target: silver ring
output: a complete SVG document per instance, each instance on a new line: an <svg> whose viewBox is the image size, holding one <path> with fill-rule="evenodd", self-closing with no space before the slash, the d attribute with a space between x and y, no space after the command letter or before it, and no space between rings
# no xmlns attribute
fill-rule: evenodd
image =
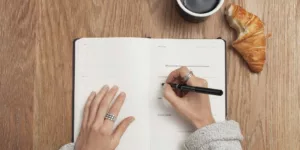
<svg viewBox="0 0 300 150"><path fill-rule="evenodd" d="M186 82L192 77L193 73L192 71L188 71L190 72L185 76L183 78L183 82Z"/></svg>
<svg viewBox="0 0 300 150"><path fill-rule="evenodd" d="M111 121L115 122L117 118L115 115L107 113L105 117L105 119L111 120Z"/></svg>

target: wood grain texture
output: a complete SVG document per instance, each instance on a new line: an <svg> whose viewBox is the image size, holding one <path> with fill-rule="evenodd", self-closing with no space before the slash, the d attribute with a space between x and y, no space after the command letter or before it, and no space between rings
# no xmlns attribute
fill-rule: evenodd
<svg viewBox="0 0 300 150"><path fill-rule="evenodd" d="M254 0L250 1L234 0L226 0L222 9L203 23L197 24L185 22L175 11L175 0L116 0L112 1L96 0L83 1L59 0L1 0L0 6L0 122L0 149L37 149L50 150L57 149L64 144L71 141L72 129L72 83L73 39L81 37L113 37L117 36L128 37L178 38L212 38L221 37L227 41L228 93L228 117L239 122L244 136L243 148L247 150L273 149L280 150L284 149L293 150L300 150L300 114L300 82L300 54L299 48L300 30L300 0ZM235 33L227 24L224 17L224 11L225 5L233 2L239 4L258 16L265 22L266 33L272 33L272 37L268 40L267 51L267 62L261 74L254 74L249 71L246 64L236 52L231 48L230 44L236 37Z"/></svg>
<svg viewBox="0 0 300 150"><path fill-rule="evenodd" d="M1 22L0 29L0 122L0 149L33 149L33 130L34 126L33 122L34 104L34 92L35 51L37 27L38 7L35 1L25 0L15 0L7 1L0 1L0 18Z"/></svg>

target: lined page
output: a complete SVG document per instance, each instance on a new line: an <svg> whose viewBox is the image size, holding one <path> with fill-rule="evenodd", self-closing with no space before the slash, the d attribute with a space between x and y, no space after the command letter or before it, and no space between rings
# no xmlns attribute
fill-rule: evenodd
<svg viewBox="0 0 300 150"><path fill-rule="evenodd" d="M115 85L119 85L120 91L124 91L127 95L125 102L117 119L116 124L126 117L130 116L134 116L136 119L127 130L122 138L118 149L123 150L134 150L138 147L147 150L150 140L149 129L150 127L148 110L149 76L149 52L148 39L128 38L84 38L76 41L75 60L75 77L74 114L74 137L75 141L80 130L83 109L87 98L91 91L98 91L104 84Z"/></svg>
<svg viewBox="0 0 300 150"><path fill-rule="evenodd" d="M195 128L180 116L178 114L163 97L161 83L165 81L170 72L182 66L187 66L197 76L206 79L210 88L222 89L226 94L225 75L225 41L216 39L210 40L182 40L160 39L153 39L151 42L151 94L151 100L149 105L150 109L150 114L151 150L167 150L165 149L179 150L184 149L183 146L185 140L191 133L195 131ZM225 94L222 96L210 96L212 111L214 117L216 121L224 121L226 117L226 105Z"/></svg>

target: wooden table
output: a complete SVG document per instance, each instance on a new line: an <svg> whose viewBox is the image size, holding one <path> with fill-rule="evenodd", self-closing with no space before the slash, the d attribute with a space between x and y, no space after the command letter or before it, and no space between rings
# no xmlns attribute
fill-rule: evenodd
<svg viewBox="0 0 300 150"><path fill-rule="evenodd" d="M224 6L232 2L239 4L260 17L266 24L266 33L272 33L272 37L268 40L267 61L263 71L259 74L254 74L250 72L245 63L237 53L231 48L230 44L236 37L235 33L227 24L224 18L224 8L205 22L198 24L185 22L175 11L175 0L39 0L0 0L0 122L0 149L22 149L26 150L35 149L52 150L57 149L62 145L71 141L72 125L72 83L73 39L81 37L143 37L164 38L211 38L222 37L227 41L228 93L228 117L239 122L244 136L243 149L256 150L261 149L296 150L300 149L300 66L300 0L250 0L246 2L241 0L226 0Z"/></svg>

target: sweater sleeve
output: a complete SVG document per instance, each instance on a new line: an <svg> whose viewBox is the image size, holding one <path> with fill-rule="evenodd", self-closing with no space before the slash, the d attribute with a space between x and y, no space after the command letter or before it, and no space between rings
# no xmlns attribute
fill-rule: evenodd
<svg viewBox="0 0 300 150"><path fill-rule="evenodd" d="M73 144L75 143L71 143L67 144L61 147L59 150L74 150L75 145Z"/></svg>
<svg viewBox="0 0 300 150"><path fill-rule="evenodd" d="M215 123L197 130L191 135L188 138L185 142L185 148L188 150L237 150L241 150L242 148L240 142L242 141L243 137L241 134L240 130L239 125L237 122L233 121L224 121L226 122ZM61 147L59 150L74 150L74 143L70 143Z"/></svg>
<svg viewBox="0 0 300 150"><path fill-rule="evenodd" d="M187 140L185 142L185 148L188 150L242 150L241 143L240 143L243 139L238 123L234 121L224 121L226 122L215 123L204 127L200 129L199 129L189 136Z"/></svg>

